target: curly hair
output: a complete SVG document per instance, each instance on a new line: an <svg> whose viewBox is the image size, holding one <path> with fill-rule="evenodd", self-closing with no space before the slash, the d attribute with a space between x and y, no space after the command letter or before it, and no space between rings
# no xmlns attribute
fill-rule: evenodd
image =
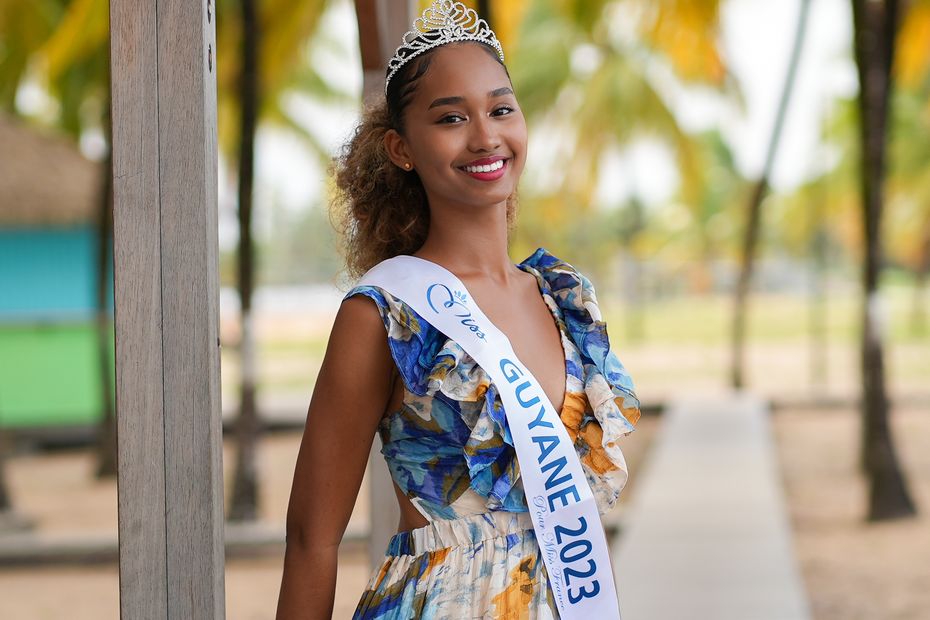
<svg viewBox="0 0 930 620"><path fill-rule="evenodd" d="M392 129L404 136L404 112L413 97L418 81L428 70L435 49L406 64L390 81L385 97L366 107L355 130L333 162L332 171L335 181L335 194L330 204L331 217L340 235L347 275L354 280L381 261L399 255L412 253L422 246L429 230L430 214L426 192L416 171L404 172L391 161L384 144L385 134ZM516 210L516 196L512 195L507 202L508 236L513 227ZM479 42L463 42L458 44L476 44L487 50L503 66L494 48Z"/></svg>

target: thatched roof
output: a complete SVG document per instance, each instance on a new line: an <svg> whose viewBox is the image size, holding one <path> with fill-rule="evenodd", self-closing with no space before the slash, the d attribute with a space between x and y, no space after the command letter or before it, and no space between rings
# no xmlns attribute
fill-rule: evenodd
<svg viewBox="0 0 930 620"><path fill-rule="evenodd" d="M0 227L48 225L65 225L93 221L99 207L98 195L101 185L101 165L85 158L73 142L64 137L56 136L46 131L25 125L22 121L0 114Z"/></svg>

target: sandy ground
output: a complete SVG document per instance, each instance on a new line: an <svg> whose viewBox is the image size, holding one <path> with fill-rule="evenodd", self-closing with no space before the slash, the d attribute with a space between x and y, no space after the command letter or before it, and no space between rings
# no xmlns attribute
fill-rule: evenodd
<svg viewBox="0 0 930 620"><path fill-rule="evenodd" d="M794 409L777 411L772 418L794 535L796 551L816 620L926 620L930 615L930 473L930 408L902 407L894 412L893 429L910 488L921 513L917 518L872 525L864 521L867 488L856 467L859 420L853 409ZM16 456L8 462L8 479L18 509L36 519L41 532L81 534L116 529L116 488L112 481L96 482L91 476L93 460L86 450ZM118 618L118 574L115 564L102 565L0 568L0 618L16 620ZM262 620L272 618L280 581L283 547L273 545L254 557L230 557L226 566L227 619L236 620ZM258 457L262 476L262 520L268 523L283 524L300 433L290 432L265 437ZM334 618L349 618L369 574L365 549L357 545L342 552ZM661 419L645 417L638 432L630 437L624 450L633 475L623 495L627 502L636 492L637 472ZM367 527L367 507L363 491L351 527ZM233 456L227 443L225 465L229 472Z"/></svg>
<svg viewBox="0 0 930 620"><path fill-rule="evenodd" d="M40 533L81 535L108 531L115 534L117 527L117 497L115 481L94 481L92 455L84 449L50 454L20 455L8 461L8 479L17 509L35 519ZM82 566L0 567L0 620L95 620L119 617L118 569L115 564ZM225 573L227 618L231 620L264 620L273 618L279 590L283 558L283 544L262 549L253 557L232 557L227 560ZM283 527L293 471L300 439L300 432L287 432L264 437L259 450L259 470L262 476L261 517L263 522ZM350 618L369 576L367 549L360 545L352 545L341 551L334 618ZM635 434L627 438L624 452L632 475L617 510L621 512L625 501L635 492L637 470L661 421L655 417L643 417ZM365 531L368 519L367 480L364 484L348 528ZM233 460L232 444L227 441L224 451L224 466L228 488Z"/></svg>
<svg viewBox="0 0 930 620"><path fill-rule="evenodd" d="M809 596L815 620L925 620L930 618L930 449L930 408L900 408L893 415L893 430L901 462L907 473L909 488L920 512L916 518L880 523L867 523L866 516L868 487L857 466L857 454L860 425L856 412L851 409L829 410L801 409L777 412L773 419L783 477L795 536L795 547Z"/></svg>
<svg viewBox="0 0 930 620"><path fill-rule="evenodd" d="M66 568L50 567L0 570L0 618L7 620L99 620L119 617L118 568L111 566L72 567ZM265 557L228 560L226 568L226 617L230 620L267 620L273 618L280 582L282 561L279 553ZM342 554L340 561L337 603L333 618L350 618L357 602L358 596L367 580L367 557L361 550Z"/></svg>
<svg viewBox="0 0 930 620"><path fill-rule="evenodd" d="M117 493L115 481L97 481L93 479L93 456L85 449L47 454L34 454L15 457L8 462L8 478L17 511L35 519L38 532L58 535L81 535L117 531ZM57 619L82 620L119 617L118 567L114 565L20 567L0 569L0 619ZM261 620L273 618L280 583L284 549L282 544L263 549L254 557L231 557L226 561L226 617L232 620ZM260 444L258 469L261 473L260 513L262 522L283 528L300 436L299 431L267 435ZM349 618L368 577L367 553L356 546L341 553L338 588L340 593L334 618ZM359 530L368 528L367 484L364 484L349 528ZM234 456L232 443L228 440L224 447L224 467L228 494Z"/></svg>

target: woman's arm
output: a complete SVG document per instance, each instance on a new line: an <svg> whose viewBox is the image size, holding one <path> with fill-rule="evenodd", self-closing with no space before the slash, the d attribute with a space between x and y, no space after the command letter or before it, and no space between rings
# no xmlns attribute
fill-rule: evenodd
<svg viewBox="0 0 930 620"><path fill-rule="evenodd" d="M382 320L375 304L360 295L345 300L338 311L312 398L297 460L287 515L287 534L283 576L277 611L277 620L329 620L332 612L336 578L337 552L357 496L377 426L391 395L393 365Z"/></svg>

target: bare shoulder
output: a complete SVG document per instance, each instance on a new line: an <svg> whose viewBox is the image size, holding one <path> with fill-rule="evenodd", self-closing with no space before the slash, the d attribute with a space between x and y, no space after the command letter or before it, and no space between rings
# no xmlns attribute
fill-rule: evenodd
<svg viewBox="0 0 930 620"><path fill-rule="evenodd" d="M326 354L327 359L357 366L359 371L366 370L382 370L387 372L389 377L392 362L388 346L385 328L379 309L373 300L363 295L355 295L343 300L335 318Z"/></svg>
<svg viewBox="0 0 930 620"><path fill-rule="evenodd" d="M374 300L364 295L357 294L343 300L336 316L334 327L359 328L372 331L379 330L384 331L384 327L380 312Z"/></svg>

